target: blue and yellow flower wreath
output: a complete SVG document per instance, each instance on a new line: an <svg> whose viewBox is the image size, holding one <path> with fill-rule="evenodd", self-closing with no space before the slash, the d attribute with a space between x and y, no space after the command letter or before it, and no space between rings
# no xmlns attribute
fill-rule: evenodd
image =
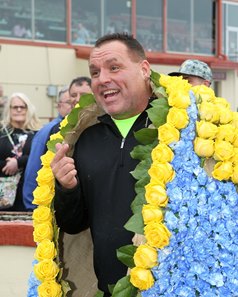
<svg viewBox="0 0 238 297"><path fill-rule="evenodd" d="M152 106L147 112L152 123L151 127L138 131L135 135L140 144L133 149L131 156L140 161L132 174L137 181L135 185L136 196L131 206L134 213L125 226L126 229L135 233L134 244L122 247L117 252L118 258L129 267L128 275L117 282L111 289L113 297L123 297L186 296L191 297L234 296L238 290L238 242L237 238L238 196L235 185L238 181L238 114L230 110L229 103L223 98L216 97L212 89L202 86L193 87L180 77L173 77L162 75L152 71L151 76L152 87L158 98L152 102ZM82 96L79 104L61 125L61 131L52 137L48 145L49 150L42 158L43 167L38 173L38 186L34 192L34 202L39 207L33 212L34 238L37 243L33 273L30 278L28 296L53 297L65 296L70 289L63 279L58 256L58 231L53 214L54 180L50 167L50 162L54 155L54 146L56 142L62 142L67 134L74 128L78 120L78 114L84 107L94 103L93 95ZM96 296L102 296L100 292Z"/></svg>

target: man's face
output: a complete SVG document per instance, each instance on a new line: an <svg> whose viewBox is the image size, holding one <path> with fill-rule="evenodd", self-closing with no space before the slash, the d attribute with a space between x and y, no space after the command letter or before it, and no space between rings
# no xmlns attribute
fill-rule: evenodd
<svg viewBox="0 0 238 297"><path fill-rule="evenodd" d="M105 112L117 119L123 119L131 117L138 114L144 110L148 103L148 99L151 94L150 83L149 85L150 67L148 61L144 60L142 61L130 55L126 46L126 45L119 41L112 41L103 44L99 47L94 48L90 56L89 62L89 66L92 82L92 90L99 105L101 105Z"/></svg>
<svg viewBox="0 0 238 297"><path fill-rule="evenodd" d="M210 86L210 82L199 77L187 75L183 75L183 79L189 80L187 81L193 86L201 85L205 85L209 87Z"/></svg>
<svg viewBox="0 0 238 297"><path fill-rule="evenodd" d="M69 91L70 93L70 97L73 102L74 106L75 105L78 103L81 96L81 95L85 94L92 93L91 87L89 85L86 81L83 81L81 85L73 84L70 89Z"/></svg>
<svg viewBox="0 0 238 297"><path fill-rule="evenodd" d="M64 117L70 113L73 107L72 100L71 102L70 96L68 91L64 92L61 96L60 100L58 104L58 111L61 116Z"/></svg>

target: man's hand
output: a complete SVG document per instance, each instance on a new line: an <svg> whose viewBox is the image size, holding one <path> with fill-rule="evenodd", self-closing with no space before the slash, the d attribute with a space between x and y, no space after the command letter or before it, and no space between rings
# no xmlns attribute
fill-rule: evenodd
<svg viewBox="0 0 238 297"><path fill-rule="evenodd" d="M55 177L62 186L63 187L67 189L71 189L75 187L76 186L78 182L76 177L77 173L76 169L75 168L74 160L71 158L66 156L67 151L68 152L69 148L68 144L62 144L58 143L57 145L56 143L56 153L54 158L51 163L51 168L53 173Z"/></svg>

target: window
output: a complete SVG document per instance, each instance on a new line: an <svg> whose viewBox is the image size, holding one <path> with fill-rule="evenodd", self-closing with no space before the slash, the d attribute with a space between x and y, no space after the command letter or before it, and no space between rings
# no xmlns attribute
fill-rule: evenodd
<svg viewBox="0 0 238 297"><path fill-rule="evenodd" d="M216 13L215 8L215 2L212 0L201 0L197 1L193 0L182 0L178 1L174 0L167 0L168 7L167 16L167 25L168 33L167 50L173 52L184 52L191 53L204 54L209 55L214 54L215 50L215 17Z"/></svg>
<svg viewBox="0 0 238 297"><path fill-rule="evenodd" d="M238 21L237 17L238 11L238 4L226 2L223 5L223 52L227 55L229 59L233 61L238 62Z"/></svg>
<svg viewBox="0 0 238 297"><path fill-rule="evenodd" d="M131 33L131 1L123 0L118 1L116 0L105 0L105 5L103 15L104 13L104 17L102 17L103 23L101 34L102 35L109 33L120 32L126 32Z"/></svg>
<svg viewBox="0 0 238 297"><path fill-rule="evenodd" d="M67 36L66 27L66 5L65 0L50 0L52 1L44 0L34 0L34 14L33 18L35 25L33 28L33 39L40 39L54 41L62 42L66 42L66 34Z"/></svg>
<svg viewBox="0 0 238 297"><path fill-rule="evenodd" d="M101 20L101 8L100 1L88 0L72 0L72 5L71 18L72 16L71 24L72 30L71 34L72 44L80 44L82 45L87 44L93 44L100 34Z"/></svg>
<svg viewBox="0 0 238 297"><path fill-rule="evenodd" d="M150 51L162 51L162 40L163 42L162 33L162 25L163 17L162 13L163 11L162 0L146 0L148 1L141 0L137 0L136 5L136 30L137 38L143 46L145 50Z"/></svg>

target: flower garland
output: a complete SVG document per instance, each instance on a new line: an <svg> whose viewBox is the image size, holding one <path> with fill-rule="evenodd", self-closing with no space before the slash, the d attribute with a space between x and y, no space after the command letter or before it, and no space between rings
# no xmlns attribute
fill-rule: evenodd
<svg viewBox="0 0 238 297"><path fill-rule="evenodd" d="M80 101L80 106L78 103L70 114L60 123L60 131L57 133L50 136L50 140L47 144L48 150L45 154L41 156L42 167L37 174L37 186L33 193L34 199L32 203L37 205L37 207L33 212L33 228L34 226L33 236L34 240L37 244L36 250L34 255L33 268L34 272L31 273L28 283L28 297L65 297L70 289L68 283L62 279L62 272L63 274L59 257L59 248L58 244L59 236L59 230L54 215L53 199L55 194L55 180L51 169L50 164L54 157L55 153L55 144L63 142L67 134L71 132L76 126L78 122L78 116L85 106L86 107L95 102L94 97L90 94L86 94Z"/></svg>
<svg viewBox="0 0 238 297"><path fill-rule="evenodd" d="M130 268L129 274L117 282L111 291L113 297L127 297L186 296L191 297L234 296L238 289L238 279L235 275L238 270L237 252L238 248L236 225L238 197L234 183L238 183L238 114L232 112L225 99L216 97L211 89L204 86L193 87L180 77L164 76L152 71L151 76L153 90L158 98L152 102L152 108L148 110L148 115L152 122L152 127L137 132L136 137L140 143L131 153L132 157L141 161L132 173L137 182L135 186L136 197L132 204L133 215L125 226L126 229L141 235L139 243L122 247L117 252L118 258ZM69 289L66 283L61 279L62 271L58 257L58 230L53 216L52 200L54 196L54 180L49 166L54 154L49 151L42 158L43 166L37 177L38 186L34 193L34 203L39 205L33 214L34 226L34 239L38 244L35 255L34 272L30 277L28 297L57 297L66 296ZM75 117L64 122L60 133L52 138L50 146L52 150L56 142L62 142L65 135L76 123ZM214 160L211 172L206 173L205 169L208 158Z"/></svg>

